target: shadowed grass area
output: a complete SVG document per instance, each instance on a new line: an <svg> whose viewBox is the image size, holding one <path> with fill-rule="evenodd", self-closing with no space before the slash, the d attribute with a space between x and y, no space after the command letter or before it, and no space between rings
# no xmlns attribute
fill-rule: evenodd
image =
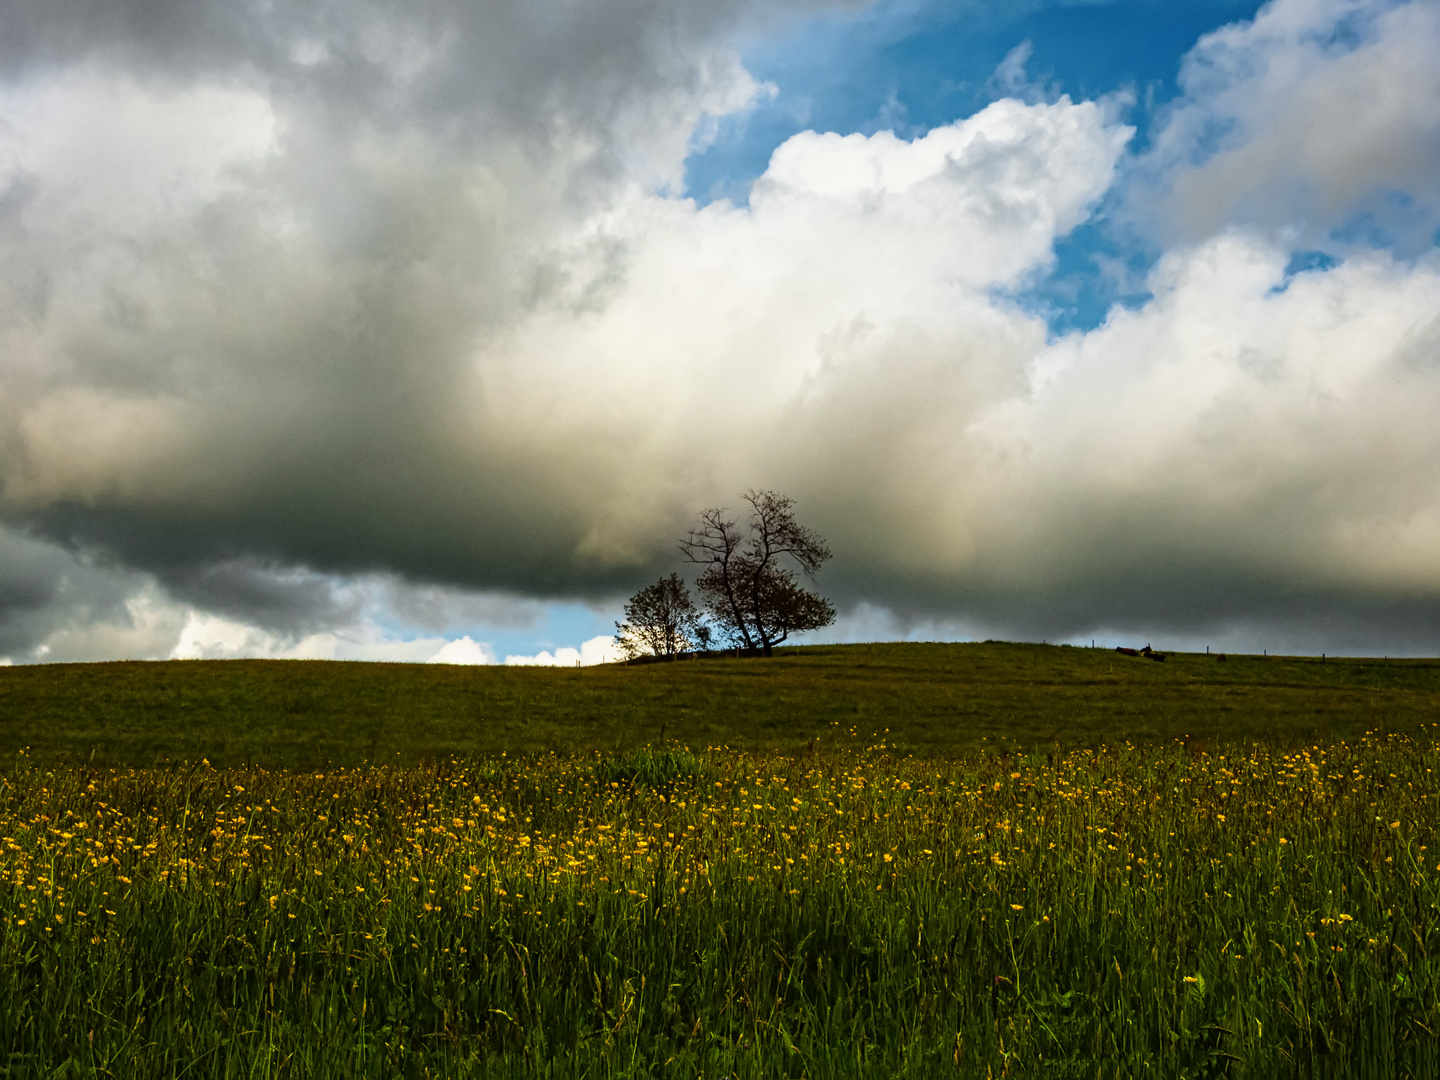
<svg viewBox="0 0 1440 1080"><path fill-rule="evenodd" d="M565 669L284 661L200 661L50 665L0 669L0 751L9 756L28 746L31 760L120 765L207 758L213 763L303 767L546 751L623 750L668 738L697 747L718 744L751 751L797 750L811 738L854 729L862 738L880 734L892 747L926 756L951 756L1002 738L1022 746L1164 741L1187 735L1205 742L1252 739L1285 743L1356 738L1368 730L1409 731L1440 712L1440 661L1255 657L1172 654L1164 664L1091 649L1010 643L958 644L900 643L789 648L770 659L707 659L665 664Z"/></svg>

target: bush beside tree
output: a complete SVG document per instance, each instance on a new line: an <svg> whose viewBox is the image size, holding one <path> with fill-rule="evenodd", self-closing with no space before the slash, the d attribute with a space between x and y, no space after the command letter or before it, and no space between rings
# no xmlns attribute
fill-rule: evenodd
<svg viewBox="0 0 1440 1080"><path fill-rule="evenodd" d="M672 659L695 648L702 635L699 615L686 585L677 574L673 574L636 593L625 606L625 621L616 623L616 641L629 660L648 655Z"/></svg>

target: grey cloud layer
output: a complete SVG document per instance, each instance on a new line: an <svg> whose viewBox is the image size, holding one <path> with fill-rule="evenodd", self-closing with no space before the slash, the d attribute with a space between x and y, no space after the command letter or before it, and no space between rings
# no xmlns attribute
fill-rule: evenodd
<svg viewBox="0 0 1440 1080"><path fill-rule="evenodd" d="M591 211L630 187L672 180L698 118L739 106L755 89L723 42L738 6L621 3L574 6L437 4L399 14L390 6L116 7L97 25L90 5L14 7L4 13L10 81L3 110L6 138L4 344L5 508L64 540L96 542L132 563L185 577L213 561L250 556L349 571L392 567L422 577L557 591L582 586L598 568L575 569L570 558L586 518L524 446L488 445L486 411L474 350L521 311L576 279L562 248Z"/></svg>
<svg viewBox="0 0 1440 1080"><path fill-rule="evenodd" d="M1383 626L1440 646L1440 436L1440 267L1431 251L1403 261L1357 248L1339 268L1285 278L1289 246L1391 185L1433 216L1439 147L1427 88L1440 61L1436 7L1285 0L1203 42L1187 67L1186 96L1138 165L1116 103L1007 100L918 140L804 133L779 148L747 207L694 205L671 190L703 117L741 109L758 91L729 44L774 5L611 3L587 5L116 5L95 22L86 4L0 5L0 517L51 543L4 534L20 570L0 580L2 654L86 619L57 582L109 559L93 619L115 619L153 574L169 600L292 636L361 619L385 588L350 589L325 577L398 582L385 604L425 628L535 617L522 601L458 599L446 586L530 597L604 597L628 590L674 562L674 540L698 509L754 484L789 491L838 553L826 583L842 601L1052 637L1100 626L1322 625L1359 638ZM1180 226L1152 279L1154 300L1090 333L1050 342L1043 322L1005 299L1046 273L1060 238L1116 193ZM1370 87L1361 163L1316 116L1340 87ZM1314 196L1295 221L1282 212L1297 184ZM1343 48L1335 27L1359 12L1362 26Z"/></svg>

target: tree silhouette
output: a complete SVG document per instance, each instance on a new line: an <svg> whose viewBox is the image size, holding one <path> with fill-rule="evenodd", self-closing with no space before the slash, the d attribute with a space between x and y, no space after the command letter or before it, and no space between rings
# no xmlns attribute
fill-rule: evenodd
<svg viewBox="0 0 1440 1080"><path fill-rule="evenodd" d="M727 632L732 641L749 649L761 649L767 657L792 634L821 628L834 622L836 613L829 601L805 588L796 576L796 569L810 580L832 555L823 538L794 520L794 500L777 492L749 490L743 497L751 508L747 530L742 530L723 508L712 508L702 512L699 524L679 546L689 561L706 567L696 584L709 616Z"/></svg>

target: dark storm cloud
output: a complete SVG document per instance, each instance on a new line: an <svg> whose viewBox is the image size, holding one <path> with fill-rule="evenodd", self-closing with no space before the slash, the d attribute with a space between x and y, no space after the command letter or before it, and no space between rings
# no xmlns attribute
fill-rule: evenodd
<svg viewBox="0 0 1440 1080"><path fill-rule="evenodd" d="M207 611L292 636L321 628L354 622L362 612L363 600L338 591L329 577L260 565L245 561L211 563L167 575L168 592L176 599Z"/></svg>
<svg viewBox="0 0 1440 1080"><path fill-rule="evenodd" d="M40 641L100 622L130 621L127 603L143 584L142 576L75 556L63 550L6 529L0 529L0 658L21 658Z"/></svg>

